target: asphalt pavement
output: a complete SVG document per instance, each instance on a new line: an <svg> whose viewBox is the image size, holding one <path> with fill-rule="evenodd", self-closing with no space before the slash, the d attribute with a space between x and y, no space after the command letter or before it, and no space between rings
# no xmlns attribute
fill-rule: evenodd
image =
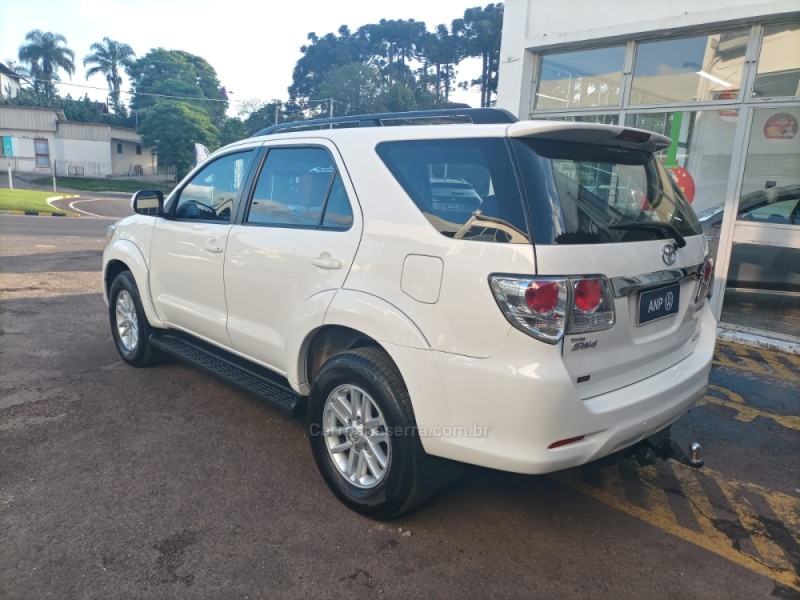
<svg viewBox="0 0 800 600"><path fill-rule="evenodd" d="M0 598L329 598L352 597L427 598L747 599L800 597L800 397L800 358L724 343L718 347L708 396L674 427L674 438L684 446L697 438L704 444L706 467L697 471L671 460L645 466L619 456L551 476L527 477L471 467L414 513L380 524L351 513L330 494L317 473L302 425L200 372L172 361L146 370L128 367L118 358L111 339L99 272L107 218L0 217Z"/></svg>

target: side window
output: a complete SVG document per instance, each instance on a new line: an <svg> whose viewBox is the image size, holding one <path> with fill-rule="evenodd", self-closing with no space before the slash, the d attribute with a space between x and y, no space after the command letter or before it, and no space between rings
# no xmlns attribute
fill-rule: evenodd
<svg viewBox="0 0 800 600"><path fill-rule="evenodd" d="M377 152L390 171L426 218L441 234L449 238L498 243L530 243L522 201L508 151L503 139L478 139L383 142L377 146Z"/></svg>
<svg viewBox="0 0 800 600"><path fill-rule="evenodd" d="M352 212L345 192L331 155L324 148L277 148L270 150L257 181L246 223L263 225L310 228L348 229L352 221ZM323 219L323 214L326 210L326 202L329 208Z"/></svg>
<svg viewBox="0 0 800 600"><path fill-rule="evenodd" d="M344 187L340 174L337 172L335 176L326 207L322 225L322 229L341 230L347 230L352 226L353 220L353 212Z"/></svg>
<svg viewBox="0 0 800 600"><path fill-rule="evenodd" d="M796 216L798 212L798 198L787 199L765 204L761 204L751 209L742 211L739 217L740 219L761 222L788 224L795 224Z"/></svg>
<svg viewBox="0 0 800 600"><path fill-rule="evenodd" d="M254 149L226 155L215 160L204 167L183 187L177 200L175 218L179 219L230 222L235 199L242 184L251 160L254 154Z"/></svg>

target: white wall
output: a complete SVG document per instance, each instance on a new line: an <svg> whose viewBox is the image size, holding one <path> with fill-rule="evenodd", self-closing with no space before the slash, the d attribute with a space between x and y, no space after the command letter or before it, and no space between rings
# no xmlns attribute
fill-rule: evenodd
<svg viewBox="0 0 800 600"><path fill-rule="evenodd" d="M36 171L34 138L39 139L47 139L52 159L52 151L54 140L54 135L50 132L43 132L34 134L33 132L24 130L2 129L2 136L12 136L13 152L14 156L12 158L4 157L3 163L0 163L0 168L7 168L7 164L10 159L12 169L22 172L31 172ZM39 171L46 174L50 172L48 168L41 168L37 170Z"/></svg>
<svg viewBox="0 0 800 600"><path fill-rule="evenodd" d="M608 40L646 36L652 33L707 25L750 21L765 16L799 12L800 4L797 0L673 0L667 2L644 2L637 0L561 0L557 2L544 2L540 0L506 0L501 48L498 97L497 106L526 118L530 98L534 51L595 40Z"/></svg>
<svg viewBox="0 0 800 600"><path fill-rule="evenodd" d="M56 138L51 148L51 161L56 160L57 175L64 176L70 175L70 166L81 169L76 173L88 176L104 177L112 174L112 170L109 141L101 141Z"/></svg>

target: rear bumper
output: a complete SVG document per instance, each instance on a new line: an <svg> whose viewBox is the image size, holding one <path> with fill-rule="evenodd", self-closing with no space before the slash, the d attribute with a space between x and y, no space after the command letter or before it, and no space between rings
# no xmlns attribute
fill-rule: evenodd
<svg viewBox="0 0 800 600"><path fill-rule="evenodd" d="M559 347L541 345L536 353L531 353L531 339L513 329L502 350L492 358L480 359L396 347L390 349L408 385L424 447L428 453L454 460L507 471L531 474L552 472L586 463L626 447L667 427L679 418L704 395L708 382L716 335L716 322L706 306L696 347L692 354L678 363L650 377L620 389L584 400L580 399L564 366ZM581 441L553 449L547 447L554 442L584 435Z"/></svg>

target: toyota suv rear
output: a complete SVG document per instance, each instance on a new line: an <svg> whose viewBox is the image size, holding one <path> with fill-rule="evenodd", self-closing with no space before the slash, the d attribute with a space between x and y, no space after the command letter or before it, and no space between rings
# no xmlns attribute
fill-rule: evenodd
<svg viewBox="0 0 800 600"><path fill-rule="evenodd" d="M667 428L704 395L715 338L715 322L707 302L713 269L698 220L656 156L671 141L650 132L615 126L517 120L503 110L462 110L351 117L281 125L218 151L186 178L166 200L154 192L140 192L132 198L137 215L118 223L104 257L105 286L113 335L123 359L139 367L153 362L161 351L175 355L268 399L288 413L306 415L311 448L321 473L333 493L354 510L376 518L388 518L416 506L435 488L450 460L523 473L544 473L579 465L632 445ZM219 198L224 190L226 211L197 198Z"/></svg>

